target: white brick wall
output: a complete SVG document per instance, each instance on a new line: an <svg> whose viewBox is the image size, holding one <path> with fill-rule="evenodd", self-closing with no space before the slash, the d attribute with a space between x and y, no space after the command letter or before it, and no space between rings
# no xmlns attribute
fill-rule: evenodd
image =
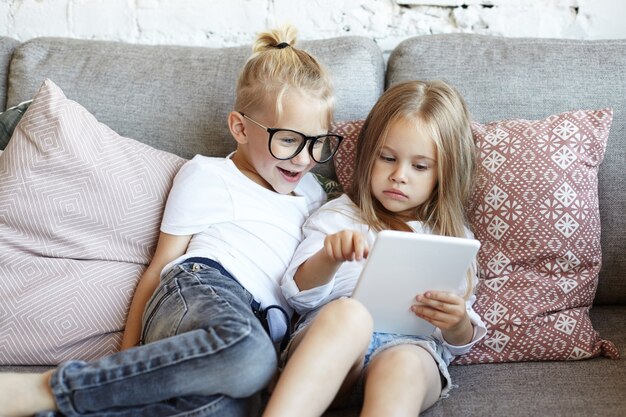
<svg viewBox="0 0 626 417"><path fill-rule="evenodd" d="M249 44L259 31L288 21L299 27L301 40L348 35L362 35L374 38L384 51L389 51L400 41L409 36L434 33L463 32L510 36L593 39L608 38L626 38L626 1L620 0L0 0L0 35L25 40L39 36L54 36L114 40L136 43L223 46Z"/></svg>

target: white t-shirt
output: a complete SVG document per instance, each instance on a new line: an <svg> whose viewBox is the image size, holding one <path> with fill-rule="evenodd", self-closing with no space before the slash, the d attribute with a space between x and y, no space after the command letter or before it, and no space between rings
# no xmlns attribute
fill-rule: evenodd
<svg viewBox="0 0 626 417"><path fill-rule="evenodd" d="M183 166L176 176L165 207L161 228L162 232L174 235L193 235L186 253L166 266L162 275L174 265L189 257L206 257L218 262L249 291L263 307L274 304L282 306L291 314L291 309L282 296L279 283L295 250L302 239L302 225L308 216L326 200L326 194L312 174L305 174L292 195L283 195L262 187L241 173L230 158L213 158L197 155Z"/></svg>
<svg viewBox="0 0 626 417"><path fill-rule="evenodd" d="M347 229L358 231L366 237L367 244L371 248L376 238L377 233L360 220L358 208L346 194L325 204L306 221L303 227L304 239L296 251L281 282L281 288L286 299L299 314L303 315L335 299L351 296L366 260L345 262L341 265L333 278L325 285L306 290L300 291L294 280L294 276L299 266L321 249L326 236ZM454 346L447 344L443 338L438 328L435 333L435 337L439 338L452 355L467 353L471 347L486 334L486 327L479 315L471 308L476 298L473 294L466 300L466 306L469 317L474 327L474 337L469 344L461 346ZM417 220L406 223L417 233L431 233L430 229ZM463 296L468 288L465 282L456 293ZM466 233L467 237L473 237L472 233L467 228ZM478 283L478 278L474 276L473 287Z"/></svg>

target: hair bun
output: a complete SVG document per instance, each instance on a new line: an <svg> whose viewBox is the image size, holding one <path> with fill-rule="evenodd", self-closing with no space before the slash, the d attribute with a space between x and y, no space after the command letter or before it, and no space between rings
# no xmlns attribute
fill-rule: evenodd
<svg viewBox="0 0 626 417"><path fill-rule="evenodd" d="M254 53L277 49L283 49L289 46L293 47L296 43L297 33L297 29L293 26L288 24L281 27L259 34L253 48Z"/></svg>

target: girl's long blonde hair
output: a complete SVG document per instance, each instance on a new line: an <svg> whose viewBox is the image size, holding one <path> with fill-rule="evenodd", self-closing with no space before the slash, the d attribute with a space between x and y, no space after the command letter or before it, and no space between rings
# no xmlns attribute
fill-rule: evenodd
<svg viewBox="0 0 626 417"><path fill-rule="evenodd" d="M327 110L323 123L329 126L332 120L334 101L332 82L329 74L325 67L312 55L295 47L297 39L297 31L291 24L259 34L253 47L253 53L244 66L238 80L236 93L235 110L245 113L269 105L275 105L275 114L279 117L282 112L282 99L291 90L296 90L304 92L311 97L325 103Z"/></svg>
<svg viewBox="0 0 626 417"><path fill-rule="evenodd" d="M406 222L410 220L419 220L434 233L447 236L465 237L467 222L465 207L472 189L476 161L475 150L471 129L471 118L464 100L454 88L442 81L411 81L394 85L385 92L370 112L360 133L356 148L356 166L353 185L348 194L359 208L363 221L377 231L388 229L411 231ZM414 122L416 131L425 132L434 141L436 149L438 181L429 199L416 208L412 218L401 218L386 209L371 195L371 175L374 164L379 157L392 124L399 120Z"/></svg>

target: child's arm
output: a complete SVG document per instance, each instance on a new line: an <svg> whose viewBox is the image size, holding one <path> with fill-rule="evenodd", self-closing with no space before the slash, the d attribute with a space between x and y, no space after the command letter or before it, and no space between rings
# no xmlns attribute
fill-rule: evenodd
<svg viewBox="0 0 626 417"><path fill-rule="evenodd" d="M294 280L300 290L302 291L320 286L328 283L333 277L343 262L348 261L361 260L367 256L369 249L365 238L361 233L351 230L343 230L337 233L328 235L324 240L324 247L317 252L310 258L301 265L295 273Z"/></svg>
<svg viewBox="0 0 626 417"><path fill-rule="evenodd" d="M429 322L437 327L441 330L443 337L448 344L458 346L465 345L471 342L473 338L474 332L473 326L466 309L466 304L463 298L456 294L450 292L438 291L430 291L416 296L416 301L422 304L412 306L412 311L419 317Z"/></svg>
<svg viewBox="0 0 626 417"><path fill-rule="evenodd" d="M157 247L154 255L148 267L140 279L132 299L121 345L122 350L135 346L139 343L141 332L143 312L147 303L159 284L161 271L167 264L185 252L192 236L180 236L172 235L161 232L159 236Z"/></svg>

